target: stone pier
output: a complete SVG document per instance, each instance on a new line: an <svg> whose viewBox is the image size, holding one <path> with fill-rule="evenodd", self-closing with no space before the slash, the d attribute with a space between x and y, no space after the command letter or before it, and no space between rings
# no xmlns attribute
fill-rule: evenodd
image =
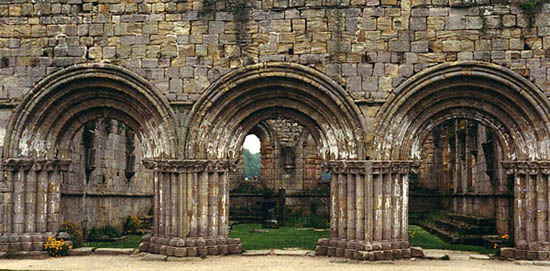
<svg viewBox="0 0 550 271"><path fill-rule="evenodd" d="M228 191L229 181L229 172L235 170L235 164L228 160L145 160L143 164L154 172L154 203L153 232L151 236L145 236L139 246L140 251L176 257L237 254L241 253L242 245L239 239L232 239L228 237L229 223L229 195Z"/></svg>
<svg viewBox="0 0 550 271"><path fill-rule="evenodd" d="M5 174L8 181L7 193L4 194L4 203L0 209L0 228L4 234L0 236L0 251L43 251L43 243L47 241L48 237L54 237L59 233L60 197L60 187L64 174L68 169L70 162L66 160L48 159L34 160L24 159L8 159L4 161Z"/></svg>
<svg viewBox="0 0 550 271"><path fill-rule="evenodd" d="M411 161L387 161L352 160L348 161L330 161L323 164L324 169L331 173L331 234L330 239L320 239L316 251L316 255L324 255L351 258L359 260L387 260L411 257L408 239L408 205L408 174L418 170L419 163Z"/></svg>
<svg viewBox="0 0 550 271"><path fill-rule="evenodd" d="M503 251L503 256L511 258L534 260L550 260L550 187L550 161L508 161L502 163L508 177L513 178L514 182L514 238L515 248Z"/></svg>

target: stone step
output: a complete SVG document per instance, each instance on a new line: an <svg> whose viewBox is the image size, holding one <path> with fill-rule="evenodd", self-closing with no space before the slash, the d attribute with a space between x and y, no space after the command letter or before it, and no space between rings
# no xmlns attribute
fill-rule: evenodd
<svg viewBox="0 0 550 271"><path fill-rule="evenodd" d="M444 213L444 216L448 217L451 220L458 223L464 223L477 226L484 227L496 227L496 219L492 218L488 218L472 216L468 216L460 214L452 213Z"/></svg>
<svg viewBox="0 0 550 271"><path fill-rule="evenodd" d="M435 225L431 224L422 224L420 226L429 232L436 235L444 241L451 244L462 244L482 246L486 245L485 241L480 236L470 235L460 235L456 233L448 231L444 229L440 228Z"/></svg>
<svg viewBox="0 0 550 271"><path fill-rule="evenodd" d="M443 218L438 218L433 221L439 228L443 228L450 232L454 232L458 233L462 235L486 235L495 234L496 227L489 225L484 225L482 226L470 224L462 221L458 221L450 219L446 217L441 217Z"/></svg>

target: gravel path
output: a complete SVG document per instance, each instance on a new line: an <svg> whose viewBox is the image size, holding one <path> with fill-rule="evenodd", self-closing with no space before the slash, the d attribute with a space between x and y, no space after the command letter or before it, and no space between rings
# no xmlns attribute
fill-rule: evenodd
<svg viewBox="0 0 550 271"><path fill-rule="evenodd" d="M465 257L449 261L433 260L403 260L379 263L373 262L346 262L346 260L323 257L262 256L258 257L226 256L209 257L205 259L192 258L182 262L164 262L142 261L142 257L130 256L95 256L52 258L44 260L0 260L0 269L31 270L141 270L160 270L164 271L175 270L191 270L195 271L208 270L238 271L255 270L281 270L296 270L300 271L319 270L349 271L356 270L423 270L427 271L464 270L493 270L504 271L509 270L513 271L530 270L549 270L549 267L541 266L528 266L518 265L514 262L478 260L465 259Z"/></svg>

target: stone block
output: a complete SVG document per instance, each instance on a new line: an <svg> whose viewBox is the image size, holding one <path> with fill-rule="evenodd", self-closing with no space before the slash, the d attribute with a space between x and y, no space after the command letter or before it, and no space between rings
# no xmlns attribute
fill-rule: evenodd
<svg viewBox="0 0 550 271"><path fill-rule="evenodd" d="M229 254L228 245L218 245L218 253L221 255L225 255Z"/></svg>
<svg viewBox="0 0 550 271"><path fill-rule="evenodd" d="M353 259L354 255L356 251L357 250L351 249L345 249L344 252L344 257L346 258Z"/></svg>
<svg viewBox="0 0 550 271"><path fill-rule="evenodd" d="M320 245L316 246L315 250L315 254L318 256L324 256L328 255L328 248L325 246L318 246Z"/></svg>
<svg viewBox="0 0 550 271"><path fill-rule="evenodd" d="M174 256L177 257L183 257L187 256L187 248L181 247L177 247L176 249L175 247Z"/></svg>
<svg viewBox="0 0 550 271"><path fill-rule="evenodd" d="M514 248L502 247L504 248L500 248L500 254L502 257L509 258L516 258L516 249Z"/></svg>
<svg viewBox="0 0 550 271"><path fill-rule="evenodd" d="M208 245L207 250L208 255L217 255L219 254L218 247L216 246L209 246Z"/></svg>
<svg viewBox="0 0 550 271"><path fill-rule="evenodd" d="M167 246L166 255L169 256L173 256L175 255L175 251L176 247L172 246Z"/></svg>
<svg viewBox="0 0 550 271"><path fill-rule="evenodd" d="M187 252L187 256L190 257L194 257L198 256L198 254L197 247L188 247L186 248Z"/></svg>
<svg viewBox="0 0 550 271"><path fill-rule="evenodd" d="M417 257L419 258L424 257L424 253L422 248L420 247L411 247L410 249L410 253L411 257Z"/></svg>

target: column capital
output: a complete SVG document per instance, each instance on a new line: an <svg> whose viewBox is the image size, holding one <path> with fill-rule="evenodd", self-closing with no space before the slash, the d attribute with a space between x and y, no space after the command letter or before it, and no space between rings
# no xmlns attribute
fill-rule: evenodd
<svg viewBox="0 0 550 271"><path fill-rule="evenodd" d="M29 170L38 171L57 171L55 170L64 171L68 171L71 162L70 160L52 159L43 159L21 158L9 158L4 161L4 168L8 171L13 171L11 172L20 171L31 171Z"/></svg>
<svg viewBox="0 0 550 271"><path fill-rule="evenodd" d="M550 175L550 161L543 160L545 161L502 161L501 164L506 171L506 174L531 175L537 175L541 174L546 175Z"/></svg>
<svg viewBox="0 0 550 271"><path fill-rule="evenodd" d="M143 164L146 168L162 172L194 173L202 172L206 171L211 172L216 172L235 171L237 167L236 161L224 159L212 160L174 160L152 159L144 159Z"/></svg>
<svg viewBox="0 0 550 271"><path fill-rule="evenodd" d="M357 174L377 174L396 173L407 174L410 172L417 172L420 166L420 162L412 160L330 160L322 162L321 166L324 171L332 172L338 174L348 173Z"/></svg>

